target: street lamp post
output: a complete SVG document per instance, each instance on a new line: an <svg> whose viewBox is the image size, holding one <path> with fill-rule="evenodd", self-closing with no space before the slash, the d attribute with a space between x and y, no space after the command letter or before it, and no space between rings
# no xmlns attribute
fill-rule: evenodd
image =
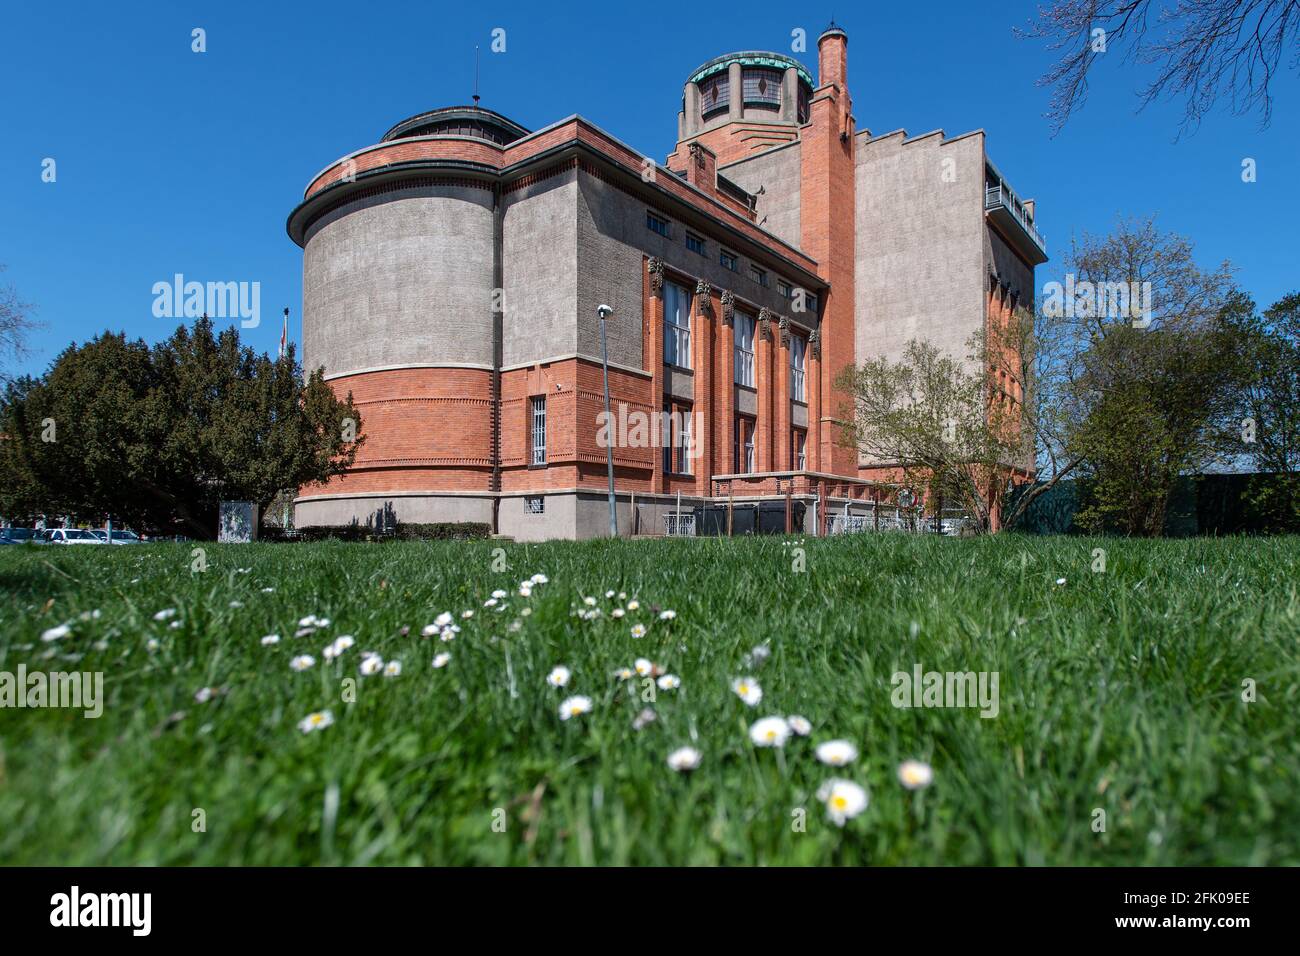
<svg viewBox="0 0 1300 956"><path fill-rule="evenodd" d="M614 433L610 416L610 400L606 335L606 320L614 312L610 306L602 304L596 309L600 322L606 436L609 516L610 535L613 539L618 537L613 458L613 437Z"/></svg>

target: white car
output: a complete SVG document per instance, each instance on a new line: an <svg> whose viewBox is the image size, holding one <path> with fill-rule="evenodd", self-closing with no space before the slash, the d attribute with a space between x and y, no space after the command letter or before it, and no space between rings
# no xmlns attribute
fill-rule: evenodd
<svg viewBox="0 0 1300 956"><path fill-rule="evenodd" d="M77 545L101 545L106 543L87 530L78 529L70 529L59 528L45 530L45 540L47 544Z"/></svg>
<svg viewBox="0 0 1300 956"><path fill-rule="evenodd" d="M142 543L140 537L130 530L114 528L110 541L106 529L92 529L91 533L97 537L101 543L110 543L114 545L130 545Z"/></svg>

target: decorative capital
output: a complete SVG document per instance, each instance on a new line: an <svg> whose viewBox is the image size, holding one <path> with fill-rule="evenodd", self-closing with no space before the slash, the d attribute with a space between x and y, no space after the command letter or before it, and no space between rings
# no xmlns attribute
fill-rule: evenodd
<svg viewBox="0 0 1300 956"><path fill-rule="evenodd" d="M771 327L771 322L773 315L769 309L762 307L759 312L757 321L758 331L762 339L769 341L772 339Z"/></svg>
<svg viewBox="0 0 1300 956"><path fill-rule="evenodd" d="M820 329L813 329L810 333L808 339L809 346L814 356L820 359L821 355L820 343L821 339Z"/></svg>
<svg viewBox="0 0 1300 956"><path fill-rule="evenodd" d="M708 281L701 279L697 280L696 291L696 303L698 313L703 316L711 316L713 312L711 294L712 290L711 285Z"/></svg>
<svg viewBox="0 0 1300 956"><path fill-rule="evenodd" d="M722 321L724 325L733 326L734 322L734 304L735 300L734 293L728 289L721 292Z"/></svg>
<svg viewBox="0 0 1300 956"><path fill-rule="evenodd" d="M651 295L658 298L662 294L663 280L663 264L661 259L652 256L648 258L647 265L649 276L649 284Z"/></svg>
<svg viewBox="0 0 1300 956"><path fill-rule="evenodd" d="M781 315L778 320L778 325L780 333L779 339L782 347L789 347L791 338L790 324L790 320L787 316Z"/></svg>

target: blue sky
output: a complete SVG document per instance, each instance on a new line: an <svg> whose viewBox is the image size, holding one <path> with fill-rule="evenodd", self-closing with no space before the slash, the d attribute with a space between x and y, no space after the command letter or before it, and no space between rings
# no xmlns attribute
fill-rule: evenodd
<svg viewBox="0 0 1300 956"><path fill-rule="evenodd" d="M258 350L275 351L283 306L291 307L290 337L299 340L302 252L285 236L284 221L311 176L339 156L375 141L393 122L423 110L470 101L476 44L482 48L482 103L533 129L577 112L657 160L673 149L683 81L696 65L722 52L756 48L789 52L793 28L807 30L810 51L799 55L816 75L815 39L832 15L829 6L760 2L703 5L559 4L241 3L9 4L0 37L0 264L45 327L31 341L35 353L14 371L40 372L68 344L109 328L154 341L178 323L153 316L153 284L181 273L191 280L260 282L262 324L240 334ZM1273 126L1219 110L1196 133L1176 142L1181 103L1136 110L1143 73L1114 56L1095 77L1087 107L1054 139L1044 117L1049 93L1034 83L1052 61L1049 50L1011 34L1032 15L1034 3L939 0L925 4L838 4L833 13L849 35L849 82L859 129L962 132L984 127L993 159L1023 197L1038 199L1038 221L1054 254L1037 279L1050 282L1072 234L1106 232L1120 215L1159 214L1161 227L1190 235L1204 264L1232 259L1242 286L1264 305L1299 287L1296 225L1300 218L1300 102L1294 70L1279 77ZM206 29L207 53L191 52L191 29ZM1241 182L1244 157L1257 160L1258 182ZM506 29L506 52L490 53L491 31ZM42 161L56 160L57 182L42 183Z"/></svg>

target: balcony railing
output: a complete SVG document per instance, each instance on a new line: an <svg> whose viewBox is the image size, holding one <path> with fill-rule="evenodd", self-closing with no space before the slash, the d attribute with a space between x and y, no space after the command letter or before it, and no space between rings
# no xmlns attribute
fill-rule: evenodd
<svg viewBox="0 0 1300 956"><path fill-rule="evenodd" d="M663 515L665 526L665 535L670 536L677 536L694 537L696 532L695 525L695 515L691 513L671 513Z"/></svg>
<svg viewBox="0 0 1300 956"><path fill-rule="evenodd" d="M1047 251L1046 241L1038 231L1020 199L1003 183L986 186L985 207L986 211L1002 208L1008 211L1016 222L1026 233L1045 256Z"/></svg>

